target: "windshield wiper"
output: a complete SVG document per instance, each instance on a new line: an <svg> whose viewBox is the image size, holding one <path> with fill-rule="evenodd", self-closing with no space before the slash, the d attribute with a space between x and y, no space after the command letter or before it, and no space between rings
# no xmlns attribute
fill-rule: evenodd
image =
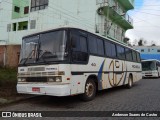
<svg viewBox="0 0 160 120"><path fill-rule="evenodd" d="M26 65L26 63L31 55L32 55L35 50L32 50L23 63L23 65Z"/></svg>
<svg viewBox="0 0 160 120"><path fill-rule="evenodd" d="M44 52L41 50L39 51L43 52L42 55L37 59L41 59L42 57L42 59L45 63L49 64L49 62L44 59L48 58L57 58L56 52L53 56L53 53L49 51L45 50L45 52Z"/></svg>

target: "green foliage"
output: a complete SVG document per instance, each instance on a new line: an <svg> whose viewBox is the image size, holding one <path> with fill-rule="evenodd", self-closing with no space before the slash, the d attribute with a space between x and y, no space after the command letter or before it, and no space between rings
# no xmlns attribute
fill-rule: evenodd
<svg viewBox="0 0 160 120"><path fill-rule="evenodd" d="M12 68L13 69L9 68L0 68L0 87L7 87L15 85L17 82L17 70Z"/></svg>
<svg viewBox="0 0 160 120"><path fill-rule="evenodd" d="M10 68L0 68L0 97L4 98L8 98L7 99L13 96L16 96L17 94L16 88L17 80L17 70L13 68L12 69Z"/></svg>

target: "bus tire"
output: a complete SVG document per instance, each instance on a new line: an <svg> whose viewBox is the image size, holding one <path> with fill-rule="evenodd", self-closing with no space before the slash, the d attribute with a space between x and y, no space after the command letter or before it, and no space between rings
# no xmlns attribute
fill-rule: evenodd
<svg viewBox="0 0 160 120"><path fill-rule="evenodd" d="M86 83L85 85L85 89L84 94L81 94L80 97L83 101L90 101L94 99L96 95L96 85L93 79L91 78L89 78Z"/></svg>
<svg viewBox="0 0 160 120"><path fill-rule="evenodd" d="M131 75L129 75L127 87L128 89L132 88L133 84L133 79Z"/></svg>

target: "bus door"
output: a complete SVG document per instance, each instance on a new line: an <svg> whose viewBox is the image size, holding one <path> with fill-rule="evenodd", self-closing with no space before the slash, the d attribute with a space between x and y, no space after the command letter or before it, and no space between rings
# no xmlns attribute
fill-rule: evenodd
<svg viewBox="0 0 160 120"><path fill-rule="evenodd" d="M83 86L85 83L84 78L85 80L85 77L83 73L86 69L84 69L86 65L88 62L89 56L88 56L87 39L87 35L85 33L78 31L73 31L75 30L71 31L71 60L73 64L71 66L71 71L75 73L72 74L72 88L71 92L72 94L76 94L84 92L83 90L84 90ZM76 70L76 74L75 72Z"/></svg>
<svg viewBox="0 0 160 120"><path fill-rule="evenodd" d="M159 77L158 75L159 78L160 76L160 62L156 62L156 65Z"/></svg>

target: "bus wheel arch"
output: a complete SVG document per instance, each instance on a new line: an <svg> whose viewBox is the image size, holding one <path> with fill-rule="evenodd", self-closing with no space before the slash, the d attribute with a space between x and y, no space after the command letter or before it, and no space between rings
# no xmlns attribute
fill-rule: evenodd
<svg viewBox="0 0 160 120"><path fill-rule="evenodd" d="M133 77L132 73L130 73L128 78L128 82L127 87L128 89L132 88L133 84Z"/></svg>
<svg viewBox="0 0 160 120"><path fill-rule="evenodd" d="M96 90L98 90L98 77L95 75L92 75L88 76L87 80L92 79L93 79L94 83L95 81L96 86ZM86 82L87 82L87 81L86 80Z"/></svg>
<svg viewBox="0 0 160 120"><path fill-rule="evenodd" d="M95 98L98 85L98 80L96 75L91 75L87 78L84 89L84 93L80 95L80 98L84 101L90 101L94 99Z"/></svg>

